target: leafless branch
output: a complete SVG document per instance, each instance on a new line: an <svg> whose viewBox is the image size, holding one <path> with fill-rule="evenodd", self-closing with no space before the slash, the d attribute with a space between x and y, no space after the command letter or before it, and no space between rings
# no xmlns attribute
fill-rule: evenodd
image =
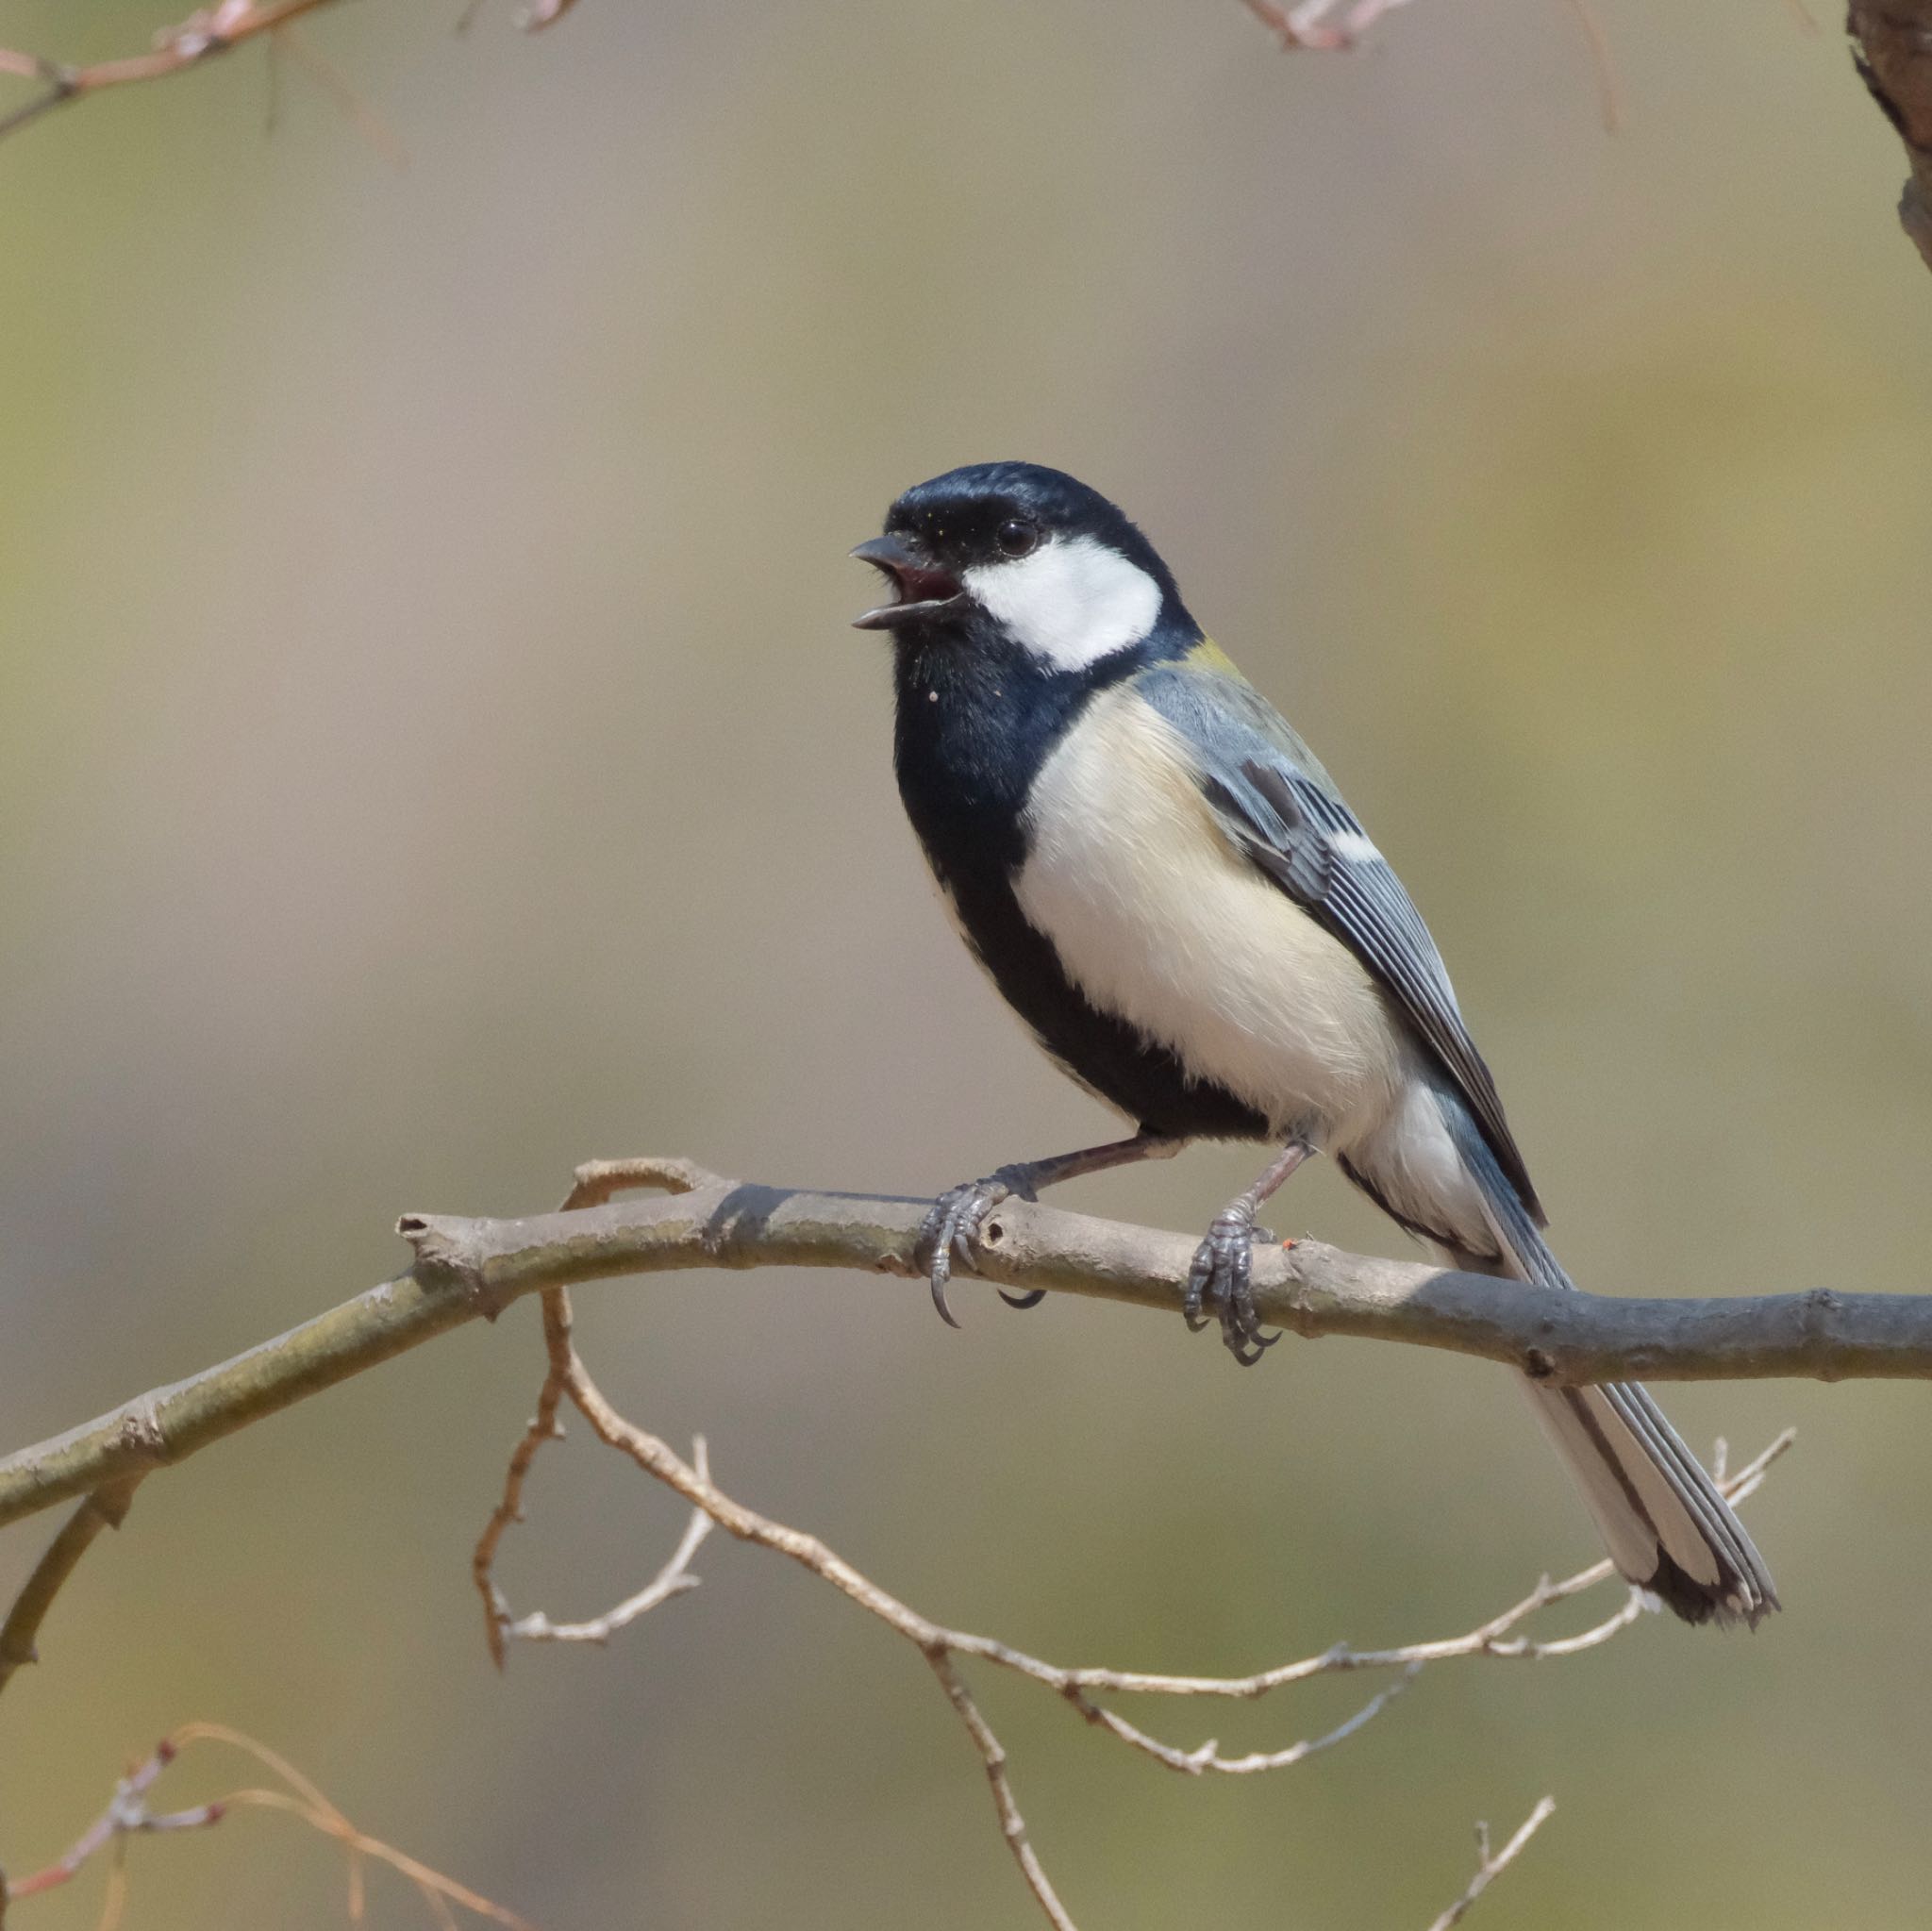
<svg viewBox="0 0 1932 1931"><path fill-rule="evenodd" d="M1003 1839L1043 1915L1059 1931L1075 1930L1033 1846L1009 1777L1007 1754L973 1695L960 1663L980 1661L1038 1683L1064 1700L1087 1722L1166 1768L1188 1774L1247 1774L1289 1768L1357 1734L1431 1665L1468 1656L1535 1660L1571 1655L1608 1640L1641 1614L1645 1598L1630 1590L1615 1611L1576 1635L1532 1639L1521 1626L1541 1610L1612 1579L1606 1560L1556 1584L1545 1578L1521 1601L1460 1636L1377 1651L1339 1645L1313 1656L1235 1678L1184 1676L1056 1664L997 1640L944 1625L908 1606L811 1535L761 1515L717 1488L700 1450L689 1463L660 1440L618 1412L597 1387L574 1344L571 1312L564 1290L548 1288L542 1307L546 1367L537 1415L513 1450L504 1491L475 1553L474 1573L489 1613L491 1651L501 1664L506 1635L525 1633L508 1615L492 1573L504 1531L519 1515L523 1490L535 1454L559 1432L555 1417L567 1400L602 1440L678 1494L695 1512L678 1549L652 1584L611 1615L581 1627L596 1641L675 1591L704 1523L715 1523L738 1539L789 1556L907 1640L923 1654L983 1762ZM1130 1694L1251 1700L1317 1676L1366 1670L1393 1673L1393 1679L1332 1731L1274 1750L1224 1755L1214 1738L1188 1748L1164 1740L1120 1714L1102 1699ZM675 1184L693 1194L702 1190L702 1176L656 1161L581 1169L572 1212L594 1213L620 1186ZM1438 1925L1455 1923L1549 1814L1547 1800L1495 1858L1485 1850L1475 1879ZM1749 1496L1793 1438L1789 1429L1723 1487L1734 1502ZM543 1620L538 1633L558 1633Z"/></svg>
<svg viewBox="0 0 1932 1931"><path fill-rule="evenodd" d="M0 1630L0 1691L20 1667L38 1660L36 1640L42 1622L58 1593L103 1528L118 1528L129 1509L140 1476L111 1482L87 1495L48 1546L20 1591Z"/></svg>
<svg viewBox="0 0 1932 1931"><path fill-rule="evenodd" d="M69 102L113 88L158 79L187 70L258 36L279 34L300 17L331 4L334 0L214 0L177 25L158 30L146 53L86 65L70 64L27 52L0 48L0 74L40 83L43 91L0 119L0 138L13 132ZM350 113L387 146L392 144L385 130L371 119L325 63L319 63L324 85ZM525 28L539 29L560 18L575 0L533 0L519 20ZM317 66L315 56L301 54L308 65Z"/></svg>
<svg viewBox="0 0 1932 1931"><path fill-rule="evenodd" d="M644 1161L642 1168L692 1184L677 1195L503 1222L408 1215L400 1225L419 1254L415 1268L271 1340L175 1385L154 1389L90 1423L0 1459L0 1527L116 1481L179 1462L212 1441L530 1293L625 1274L700 1268L832 1267L881 1276L914 1277L911 1250L925 1202L806 1191L719 1180L681 1161ZM1312 1240L1256 1254L1256 1296L1263 1318L1308 1339L1338 1334L1430 1346L1503 1362L1554 1382L1769 1377L1932 1378L1932 1296L1813 1290L1799 1294L1687 1301L1601 1297L1347 1254ZM1177 1311L1193 1239L1008 1200L987 1222L977 1269L986 1280Z"/></svg>
<svg viewBox="0 0 1932 1931"><path fill-rule="evenodd" d="M1299 0L1299 4L1284 6L1274 0L1241 0L1250 12L1275 35L1284 50L1337 51L1354 47L1362 34L1381 17L1408 0Z"/></svg>
<svg viewBox="0 0 1932 1931"><path fill-rule="evenodd" d="M118 1520L146 1473L423 1340L537 1292L548 1360L542 1387L473 1560L491 1652L501 1664L508 1638L599 1642L696 1581L689 1565L712 1525L787 1556L843 1593L920 1650L982 1760L1003 1837L1041 1912L1057 1926L1072 1925L1029 1841L1000 1743L974 1700L962 1665L985 1664L1037 1683L1123 1745L1181 1774L1248 1774L1288 1768L1357 1734L1427 1667L1465 1656L1536 1660L1574 1654L1610 1640L1641 1612L1637 1593L1581 1633L1543 1637L1523 1626L1539 1612L1611 1579L1607 1561L1537 1589L1498 1615L1460 1636L1375 1651L1345 1645L1242 1677L1195 1677L1050 1662L998 1640L941 1624L906 1605L812 1536L757 1513L717 1488L700 1440L690 1462L619 1413L599 1390L574 1346L568 1284L622 1273L696 1266L839 1265L903 1277L924 1203L789 1191L725 1181L684 1160L646 1159L589 1164L558 1213L512 1222L408 1218L402 1225L420 1254L416 1269L214 1370L146 1394L92 1423L0 1462L0 1526L78 1493L86 1498L42 1556L0 1632L0 1680L28 1656L48 1605L101 1528ZM1632 1372L1932 1373L1932 1327L1922 1302L1900 1296L1811 1294L1739 1303L1607 1302L1345 1255L1311 1242L1257 1257L1258 1297L1267 1315L1305 1334L1355 1333L1455 1348L1565 1377ZM512 1615L492 1575L503 1535L521 1515L527 1477L567 1402L600 1439L680 1495L693 1512L675 1551L648 1585L603 1616L574 1624ZM1185 1238L1008 1202L984 1229L980 1272L1010 1287L1036 1286L1173 1308L1193 1243ZM1224 1754L1216 1740L1183 1745L1154 1734L1113 1706L1132 1695L1251 1700L1316 1676L1360 1671L1391 1677L1335 1729L1268 1751ZM145 1807L155 1770L126 1791L67 1861L10 1889L15 1898L49 1888L128 1833L215 1821L187 1812L163 1823ZM366 1854L424 1883L415 1867L359 1837L316 1792L286 1791L224 1799L290 1809L343 1839L357 1873ZM1788 1433L1723 1486L1736 1501L1750 1494L1790 1440ZM615 1190L662 1187L669 1198L615 1204ZM457 1895L428 1888L441 1912Z"/></svg>
<svg viewBox="0 0 1932 1931"><path fill-rule="evenodd" d="M363 1921L364 1866L371 1859L388 1866L412 1884L440 1926L454 1926L453 1906L514 1931L536 1931L526 1920L352 1824L308 1777L276 1753L241 1732L217 1723L197 1721L174 1731L119 1782L106 1808L58 1860L25 1879L0 1884L0 1907L64 1887L105 1850L113 1856L104 1924L117 1920L126 1886L123 1855L129 1838L212 1826L239 1808L281 1810L342 1844L350 1875L349 1916L353 1923ZM149 1808L149 1794L163 1773L191 1747L205 1742L237 1749L276 1778L282 1788L246 1788L188 1809L159 1813Z"/></svg>
<svg viewBox="0 0 1932 1931"><path fill-rule="evenodd" d="M199 64L249 39L282 27L332 0L217 0L217 4L200 8L177 25L160 30L147 53L90 65L72 65L27 53L0 48L0 73L44 83L44 92L0 120L0 137L12 132L56 108L109 88L159 78Z"/></svg>
<svg viewBox="0 0 1932 1931"><path fill-rule="evenodd" d="M1499 1852L1491 1854L1487 1824L1477 1824L1478 1868L1462 1895L1435 1920L1428 1931L1452 1931L1491 1882L1516 1857L1554 1811L1555 1800L1546 1794Z"/></svg>

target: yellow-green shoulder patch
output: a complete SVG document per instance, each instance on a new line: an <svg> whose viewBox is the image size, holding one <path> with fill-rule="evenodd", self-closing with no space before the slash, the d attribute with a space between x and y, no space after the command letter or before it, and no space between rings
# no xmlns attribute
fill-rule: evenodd
<svg viewBox="0 0 1932 1931"><path fill-rule="evenodd" d="M1191 668L1244 681L1237 665L1212 640L1205 638L1189 652L1185 660Z"/></svg>

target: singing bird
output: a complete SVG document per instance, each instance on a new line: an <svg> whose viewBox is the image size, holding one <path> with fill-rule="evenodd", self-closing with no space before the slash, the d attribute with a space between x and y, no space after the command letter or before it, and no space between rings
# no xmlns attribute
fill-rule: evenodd
<svg viewBox="0 0 1932 1931"><path fill-rule="evenodd" d="M954 1260L970 1266L981 1221L1000 1201L1090 1173L1174 1154L1193 1139L1260 1140L1278 1150L1254 1185L1215 1217L1192 1261L1184 1307L1191 1329L1216 1320L1236 1360L1252 1365L1277 1338L1260 1329L1250 1281L1259 1207L1311 1154L1322 1153L1447 1267L1571 1289L1543 1235L1545 1216L1433 941L1403 886L1307 745L1194 622L1159 554L1116 506L1068 474L1027 463L960 467L908 491L854 555L880 571L893 595L856 623L891 634L896 691L895 770L903 803L958 928L1000 991L1064 1071L1136 1125L1131 1139L1008 1166L938 1198L917 1246L941 1314ZM1648 1393L1633 1383L1572 1389L1524 1381L1537 1416L1571 1472L1618 1570L1688 1621L1755 1623L1779 1605L1770 1573L1736 1516Z"/></svg>

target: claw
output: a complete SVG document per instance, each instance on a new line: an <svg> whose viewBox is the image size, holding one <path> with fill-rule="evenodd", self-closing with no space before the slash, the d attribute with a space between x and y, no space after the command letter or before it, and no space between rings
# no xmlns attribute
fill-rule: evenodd
<svg viewBox="0 0 1932 1931"><path fill-rule="evenodd" d="M1187 1283L1182 1310L1190 1330L1198 1332L1208 1324L1208 1310L1219 1321L1224 1345L1241 1366L1252 1366L1282 1337L1262 1332L1252 1294L1252 1242L1261 1237L1245 1213L1230 1211L1218 1216L1196 1251Z"/></svg>
<svg viewBox="0 0 1932 1931"><path fill-rule="evenodd" d="M945 1293L956 1261L970 1271L974 1265L974 1246L983 1218L1015 1190L1008 1182L998 1175L955 1187L938 1198L923 1223L913 1249L915 1261L927 1272L935 1309L950 1327L961 1326L949 1308ZM1024 1299L1016 1305L1032 1305Z"/></svg>
<svg viewBox="0 0 1932 1931"><path fill-rule="evenodd" d="M1191 1332L1200 1332L1208 1324L1203 1311L1204 1299L1214 1273L1211 1235L1197 1249L1191 1267L1185 1290L1183 1307L1184 1321Z"/></svg>
<svg viewBox="0 0 1932 1931"><path fill-rule="evenodd" d="M959 1329L961 1324L950 1310L946 1297L946 1290L949 1267L936 1264L930 1282L930 1290L934 1307L942 1321L955 1329Z"/></svg>
<svg viewBox="0 0 1932 1931"><path fill-rule="evenodd" d="M1037 1307L1046 1297L1046 1290L1041 1288L1015 1294L1002 1288L997 1290L1001 1299L1010 1307L1023 1310Z"/></svg>

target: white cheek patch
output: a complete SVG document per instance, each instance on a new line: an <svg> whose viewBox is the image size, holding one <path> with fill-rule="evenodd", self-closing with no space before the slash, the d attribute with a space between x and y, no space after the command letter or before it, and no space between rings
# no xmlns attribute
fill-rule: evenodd
<svg viewBox="0 0 1932 1931"><path fill-rule="evenodd" d="M1158 584L1144 571L1109 547L1088 537L1052 540L1026 557L976 567L961 574L969 594L1027 650L1064 671L1076 671L1144 640L1158 621L1163 598Z"/></svg>

